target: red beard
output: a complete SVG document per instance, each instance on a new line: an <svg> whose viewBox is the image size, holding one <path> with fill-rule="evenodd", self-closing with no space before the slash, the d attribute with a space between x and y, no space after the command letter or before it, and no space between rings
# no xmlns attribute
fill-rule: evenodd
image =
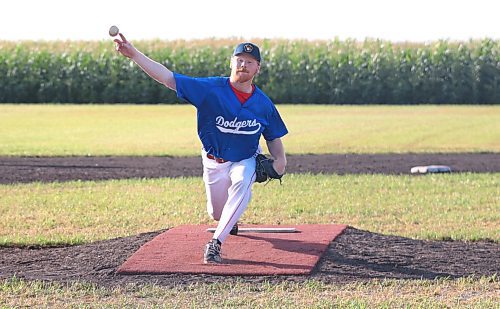
<svg viewBox="0 0 500 309"><path fill-rule="evenodd" d="M234 75L234 79L236 82L243 83L248 81L252 79L253 76L250 75L248 70L244 68L241 68L236 70L236 74ZM239 73L243 73L244 74L239 74Z"/></svg>

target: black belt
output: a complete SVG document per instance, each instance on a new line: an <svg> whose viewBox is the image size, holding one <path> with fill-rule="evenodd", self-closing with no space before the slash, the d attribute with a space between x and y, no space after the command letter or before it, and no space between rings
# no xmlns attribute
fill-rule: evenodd
<svg viewBox="0 0 500 309"><path fill-rule="evenodd" d="M228 162L228 161L221 158L218 158L214 156L211 154L207 154L207 158L214 160L218 163L223 163Z"/></svg>

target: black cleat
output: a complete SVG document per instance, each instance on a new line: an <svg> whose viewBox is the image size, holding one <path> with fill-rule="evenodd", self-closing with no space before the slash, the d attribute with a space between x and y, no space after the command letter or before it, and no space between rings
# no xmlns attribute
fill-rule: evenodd
<svg viewBox="0 0 500 309"><path fill-rule="evenodd" d="M238 233L238 224L236 223L232 228L229 234L232 235L237 235Z"/></svg>
<svg viewBox="0 0 500 309"><path fill-rule="evenodd" d="M204 257L204 263L208 263L217 264L222 263L221 252L221 246L220 242L216 239L214 239L207 243L207 244L205 248Z"/></svg>

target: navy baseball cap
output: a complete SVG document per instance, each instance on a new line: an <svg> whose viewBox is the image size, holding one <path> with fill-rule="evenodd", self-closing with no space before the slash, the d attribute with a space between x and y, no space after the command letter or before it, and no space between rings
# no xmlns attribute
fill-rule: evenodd
<svg viewBox="0 0 500 309"><path fill-rule="evenodd" d="M247 42L248 43L242 43L238 45L235 49L233 53L233 56L235 56L243 53L252 55L258 62L261 62L261 59L259 47L251 43Z"/></svg>

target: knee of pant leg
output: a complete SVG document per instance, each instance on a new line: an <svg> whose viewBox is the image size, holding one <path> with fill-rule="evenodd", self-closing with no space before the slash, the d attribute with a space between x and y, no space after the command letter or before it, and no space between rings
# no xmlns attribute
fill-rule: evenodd
<svg viewBox="0 0 500 309"><path fill-rule="evenodd" d="M217 217L214 213L211 213L209 214L212 219L216 221L219 221L221 216L220 217L220 213Z"/></svg>
<svg viewBox="0 0 500 309"><path fill-rule="evenodd" d="M207 211L210 217L214 220L219 221L221 216L221 213L216 213L213 208L208 208Z"/></svg>

